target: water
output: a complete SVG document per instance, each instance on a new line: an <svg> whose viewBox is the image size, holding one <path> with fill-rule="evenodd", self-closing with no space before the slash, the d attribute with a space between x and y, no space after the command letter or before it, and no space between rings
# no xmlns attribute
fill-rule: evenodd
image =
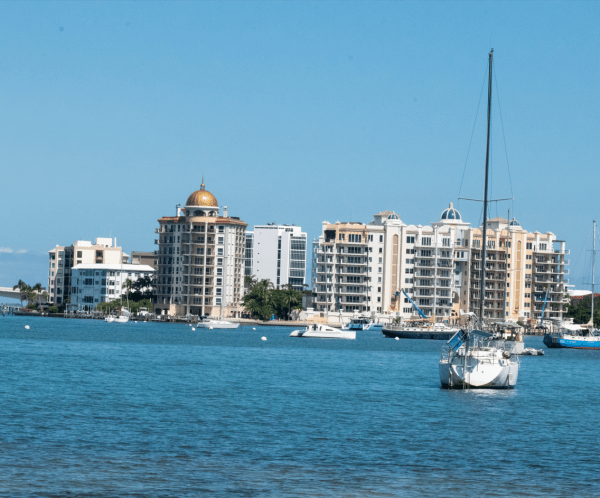
<svg viewBox="0 0 600 498"><path fill-rule="evenodd" d="M100 321L13 317L0 318L0 496L294 496L599 496L600 476L597 459L598 447L600 351L547 350L539 338L526 338L526 346L545 349L546 357L522 357L518 387L512 391L446 391L439 388L438 361L442 341L389 340L374 332L359 332L355 341L288 338L290 328L244 327L234 331L195 330L183 324L107 324Z"/></svg>

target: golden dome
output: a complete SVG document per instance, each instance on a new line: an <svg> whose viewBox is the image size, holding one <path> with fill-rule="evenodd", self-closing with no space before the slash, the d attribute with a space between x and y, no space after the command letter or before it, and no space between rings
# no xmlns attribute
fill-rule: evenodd
<svg viewBox="0 0 600 498"><path fill-rule="evenodd" d="M216 197L210 192L205 190L205 186L203 180L200 189L192 193L187 199L186 206L213 207L218 207L218 203Z"/></svg>

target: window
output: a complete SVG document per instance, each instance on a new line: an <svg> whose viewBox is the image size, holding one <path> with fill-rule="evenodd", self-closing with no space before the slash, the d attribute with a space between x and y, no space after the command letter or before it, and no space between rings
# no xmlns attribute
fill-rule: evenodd
<svg viewBox="0 0 600 498"><path fill-rule="evenodd" d="M421 245L426 246L431 246L431 237L422 237L421 244Z"/></svg>
<svg viewBox="0 0 600 498"><path fill-rule="evenodd" d="M382 251L382 248L379 248L379 252L381 255Z"/></svg>
<svg viewBox="0 0 600 498"><path fill-rule="evenodd" d="M368 236L368 241L372 242L373 240L373 235L371 234L369 235Z"/></svg>
<svg viewBox="0 0 600 498"><path fill-rule="evenodd" d="M223 244L224 242L224 237L219 236L218 238L218 242L219 244Z"/></svg>
<svg viewBox="0 0 600 498"><path fill-rule="evenodd" d="M443 238L443 246L448 247L450 247L450 238Z"/></svg>
<svg viewBox="0 0 600 498"><path fill-rule="evenodd" d="M410 244L414 244L415 240L415 237L413 236L407 236L406 241L406 243Z"/></svg>
<svg viewBox="0 0 600 498"><path fill-rule="evenodd" d="M382 273L382 267L379 267L378 269L378 273Z"/></svg>
<svg viewBox="0 0 600 498"><path fill-rule="evenodd" d="M218 248L217 253L217 255L222 256L223 256L223 252L225 250L222 248Z"/></svg>
<svg viewBox="0 0 600 498"><path fill-rule="evenodd" d="M380 235L379 238L379 242L382 243L383 241L383 235Z"/></svg>
<svg viewBox="0 0 600 498"><path fill-rule="evenodd" d="M349 242L354 242L361 243L362 241L362 235L358 234L349 234L348 241Z"/></svg>
<svg viewBox="0 0 600 498"><path fill-rule="evenodd" d="M344 242L345 240L345 234L341 233L339 235L339 240L340 242Z"/></svg>
<svg viewBox="0 0 600 498"><path fill-rule="evenodd" d="M220 233L224 233L224 226L218 226L218 232Z"/></svg>
<svg viewBox="0 0 600 498"><path fill-rule="evenodd" d="M217 264L218 266L222 266L223 264L223 259L221 258L217 258Z"/></svg>
<svg viewBox="0 0 600 498"><path fill-rule="evenodd" d="M412 268L406 268L405 271L405 273L409 274L413 274L414 273L414 269Z"/></svg>
<svg viewBox="0 0 600 498"><path fill-rule="evenodd" d="M526 242L526 249L527 249L531 250L532 248L532 243L528 242L527 244Z"/></svg>

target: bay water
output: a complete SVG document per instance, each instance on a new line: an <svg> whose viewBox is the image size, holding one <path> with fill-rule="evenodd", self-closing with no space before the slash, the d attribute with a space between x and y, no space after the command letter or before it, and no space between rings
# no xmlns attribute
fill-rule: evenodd
<svg viewBox="0 0 600 498"><path fill-rule="evenodd" d="M439 388L438 363L443 341L385 339L380 332L359 332L355 341L290 338L291 327L241 327L235 331L195 330L184 324L136 323L119 324L88 320L0 316L0 496L245 496L600 496L599 443L600 351L545 349L540 337L526 337L526 346L545 350L545 357L522 357L517 389L509 391L447 391Z"/></svg>

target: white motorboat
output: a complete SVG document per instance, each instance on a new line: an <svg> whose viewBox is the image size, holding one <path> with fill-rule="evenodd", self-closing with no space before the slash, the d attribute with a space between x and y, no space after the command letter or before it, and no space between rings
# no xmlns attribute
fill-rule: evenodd
<svg viewBox="0 0 600 498"><path fill-rule="evenodd" d="M349 324L345 327L341 330L362 331L367 331L372 327L373 323L369 316L359 316L359 317L351 319Z"/></svg>
<svg viewBox="0 0 600 498"><path fill-rule="evenodd" d="M323 324L308 325L305 330L296 330L291 333L289 337L318 338L327 338L350 339L356 339L356 331L352 330L346 330L334 328Z"/></svg>
<svg viewBox="0 0 600 498"><path fill-rule="evenodd" d="M105 317L105 321L110 323L114 321L116 317L111 315L109 315Z"/></svg>
<svg viewBox="0 0 600 498"><path fill-rule="evenodd" d="M202 317L198 323L196 328L213 329L217 330L220 329L237 329L240 324L224 320L223 317L218 316L216 317Z"/></svg>

